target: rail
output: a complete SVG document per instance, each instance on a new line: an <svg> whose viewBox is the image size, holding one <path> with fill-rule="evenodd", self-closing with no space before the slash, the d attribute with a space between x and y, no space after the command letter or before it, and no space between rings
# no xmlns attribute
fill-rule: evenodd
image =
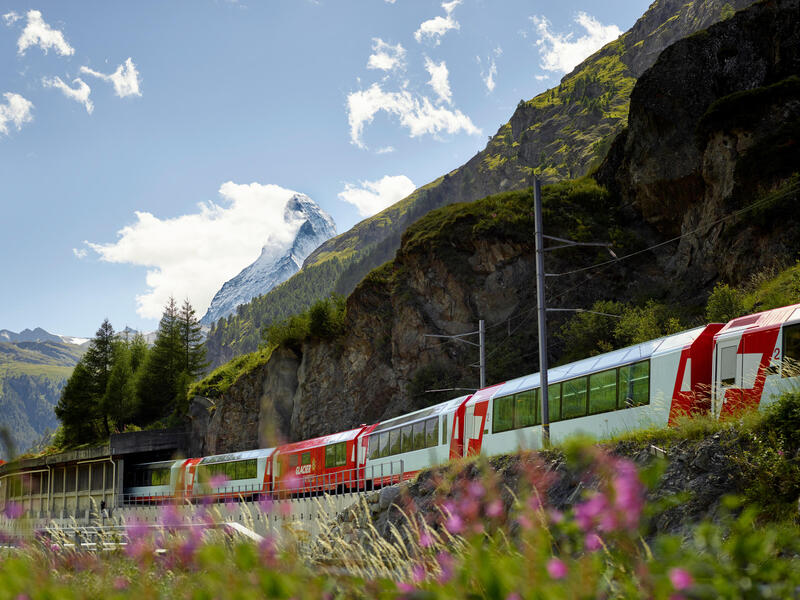
<svg viewBox="0 0 800 600"><path fill-rule="evenodd" d="M188 492L150 494L146 492L117 494L117 507L138 506L149 506L173 503L208 503L243 500L276 500L310 498L326 494L355 493L372 490L402 482L410 475L404 471L404 461L400 460L365 467L343 470L331 473L279 477L277 485L242 484L226 483L213 487L206 483L196 486Z"/></svg>

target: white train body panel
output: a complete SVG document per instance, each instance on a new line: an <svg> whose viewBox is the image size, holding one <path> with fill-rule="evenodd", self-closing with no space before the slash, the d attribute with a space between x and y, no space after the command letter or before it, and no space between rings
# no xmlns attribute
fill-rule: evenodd
<svg viewBox="0 0 800 600"><path fill-rule="evenodd" d="M402 462L402 470L407 478L422 469L445 463L450 459L451 446L455 434L454 427L456 412L468 396L463 396L418 411L381 422L365 434L363 449L366 453L365 466L365 476L367 480L386 478L391 475L397 475L398 465ZM414 449L418 444L407 450L410 429L411 442L415 441L415 427L419 430L422 426L429 425L436 419L436 443L433 444L430 434L426 434L426 444L421 448ZM396 448L396 438L399 437L399 451L393 452Z"/></svg>
<svg viewBox="0 0 800 600"><path fill-rule="evenodd" d="M187 481L193 482L186 489L195 495L230 496L267 491L271 488L271 478L270 459L276 448L267 448L206 457L195 463L187 466L187 471L191 469L191 473L187 473ZM217 475L219 481L214 480Z"/></svg>
<svg viewBox="0 0 800 600"><path fill-rule="evenodd" d="M572 435L585 434L597 438L608 438L618 434L654 426L665 427L676 414L676 397L693 393L694 382L698 377L692 373L692 348L701 336L707 346L717 326L702 327L548 370L548 385L551 391L551 442L557 443ZM497 455L523 449L537 449L542 447L542 433L539 388L539 373L534 373L476 393L466 404L466 436L470 441L465 454ZM554 401L567 414L568 409L575 411L575 415L553 417ZM510 426L509 407L514 402L514 422ZM600 399L614 407L603 408ZM582 403L584 410L574 408Z"/></svg>

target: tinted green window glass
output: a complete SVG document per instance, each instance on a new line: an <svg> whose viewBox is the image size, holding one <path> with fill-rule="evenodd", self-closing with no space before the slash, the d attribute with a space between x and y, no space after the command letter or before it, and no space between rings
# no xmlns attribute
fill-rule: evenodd
<svg viewBox="0 0 800 600"><path fill-rule="evenodd" d="M380 450L379 441L379 435L374 434L369 437L369 459L375 459L379 457Z"/></svg>
<svg viewBox="0 0 800 600"><path fill-rule="evenodd" d="M334 444L325 446L325 467L327 468L336 466L336 449Z"/></svg>
<svg viewBox="0 0 800 600"><path fill-rule="evenodd" d="M438 431L439 421L438 416L430 419L426 420L425 424L426 432L426 447L430 448L436 446L438 443Z"/></svg>
<svg viewBox="0 0 800 600"><path fill-rule="evenodd" d="M595 414L616 409L617 395L617 369L612 369L600 373L592 374L589 379L589 414Z"/></svg>
<svg viewBox="0 0 800 600"><path fill-rule="evenodd" d="M380 456L381 458L389 456L389 434L385 432L380 434Z"/></svg>
<svg viewBox="0 0 800 600"><path fill-rule="evenodd" d="M643 361L619 368L619 401L618 408L626 408L649 404L649 361Z"/></svg>
<svg viewBox="0 0 800 600"><path fill-rule="evenodd" d="M417 450L425 448L425 423L426 422L422 421L414 424L413 425L414 450Z"/></svg>
<svg viewBox="0 0 800 600"><path fill-rule="evenodd" d="M336 466L344 466L347 462L347 451L346 442L342 442L335 445L336 453Z"/></svg>
<svg viewBox="0 0 800 600"><path fill-rule="evenodd" d="M493 413L492 417L493 425L493 433L507 431L513 428L514 420L514 398L512 395L493 399Z"/></svg>
<svg viewBox="0 0 800 600"><path fill-rule="evenodd" d="M389 444L390 446L390 454L393 455L401 453L401 432L399 428L398 429L389 430L390 440Z"/></svg>
<svg viewBox="0 0 800 600"><path fill-rule="evenodd" d="M515 406L514 411L514 428L519 428L531 426L536 424L536 395L534 389L514 395Z"/></svg>
<svg viewBox="0 0 800 600"><path fill-rule="evenodd" d="M447 432L448 428L448 416L443 414L442 419L442 444L446 444L448 440Z"/></svg>
<svg viewBox="0 0 800 600"><path fill-rule="evenodd" d="M413 450L413 429L412 425L405 425L401 430L401 435L402 439L401 448L402 452L408 452Z"/></svg>
<svg viewBox="0 0 800 600"><path fill-rule="evenodd" d="M783 333L783 354L782 377L796 377L800 376L800 325L784 326Z"/></svg>
<svg viewBox="0 0 800 600"><path fill-rule="evenodd" d="M575 379L566 381L562 383L562 417L565 419L574 418L586 415L587 377L581 377Z"/></svg>
<svg viewBox="0 0 800 600"><path fill-rule="evenodd" d="M311 454L310 452L306 452L301 455L301 463L302 465L306 465L311 464Z"/></svg>
<svg viewBox="0 0 800 600"><path fill-rule="evenodd" d="M258 465L256 459L252 459L245 462L245 468L244 479L252 479L257 477L258 471Z"/></svg>
<svg viewBox="0 0 800 600"><path fill-rule="evenodd" d="M548 385L548 401L550 422L552 423L561 419L561 383Z"/></svg>

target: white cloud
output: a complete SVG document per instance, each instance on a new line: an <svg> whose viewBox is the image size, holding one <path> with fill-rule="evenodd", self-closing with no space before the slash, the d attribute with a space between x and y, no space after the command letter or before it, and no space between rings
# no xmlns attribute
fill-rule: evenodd
<svg viewBox="0 0 800 600"><path fill-rule="evenodd" d="M140 79L139 74L130 56L124 63L118 66L115 72L109 75L95 71L83 65L79 70L83 73L91 75L113 84L116 95L122 98L129 96L141 96L140 87Z"/></svg>
<svg viewBox="0 0 800 600"><path fill-rule="evenodd" d="M414 34L416 41L420 43L424 40L432 40L437 47L441 41L441 37L450 30L460 30L460 24L453 18L452 14L455 8L460 4L462 0L453 0L450 2L445 2L441 5L446 13L444 17L438 16L423 22Z"/></svg>
<svg viewBox="0 0 800 600"><path fill-rule="evenodd" d="M39 46L46 53L50 48L54 48L57 53L63 56L69 56L74 54L75 50L67 43L62 32L51 28L42 18L42 13L37 10L31 10L26 13L27 18L27 22L25 27L17 42L18 49L18 53L23 55L27 49L32 46Z"/></svg>
<svg viewBox="0 0 800 600"><path fill-rule="evenodd" d="M495 89L496 85L497 67L495 57L491 56L487 58L488 66L488 70L484 70L483 63L480 57L476 57L477 62L481 68L481 78L490 94ZM495 56L499 56L502 52L499 48L495 50Z"/></svg>
<svg viewBox="0 0 800 600"><path fill-rule="evenodd" d="M5 14L4 13L3 18L7 26L10 26L23 18L17 13L12 11Z"/></svg>
<svg viewBox="0 0 800 600"><path fill-rule="evenodd" d="M445 61L441 61L440 63L436 63L426 56L425 59L425 67L431 77L428 83L438 96L440 101L448 104L452 104L452 94L449 83L449 73Z"/></svg>
<svg viewBox="0 0 800 600"><path fill-rule="evenodd" d="M93 104L89 97L92 89L83 81L79 78L75 78L72 83L77 85L77 88L72 88L59 77L42 78L43 87L60 89L66 97L70 98L84 105L88 114L92 113L94 108Z"/></svg>
<svg viewBox="0 0 800 600"><path fill-rule="evenodd" d="M607 43L619 37L622 32L616 25L603 25L598 20L584 12L579 12L575 20L587 33L583 36L575 40L572 33L562 34L552 32L550 23L545 17L531 17L540 37L536 42L542 60L540 64L541 68L550 71L569 72L587 57Z"/></svg>
<svg viewBox="0 0 800 600"><path fill-rule="evenodd" d="M290 243L301 223L284 221L284 210L287 202L296 192L273 185L250 184L245 186L226 181L218 190L223 201L199 204L197 212L176 217L161 219L148 212L136 212L136 222L121 229L116 242L107 244L86 242L87 247L96 252L103 261L148 267L145 281L149 291L136 297L138 314L145 318L158 318L169 296L180 298L188 297L199 314L205 312L213 296L220 287L258 257L262 248L276 252Z"/></svg>
<svg viewBox="0 0 800 600"><path fill-rule="evenodd" d="M410 137L417 137L426 134L436 135L441 132L454 133L461 131L471 134L480 134L481 130L476 127L469 118L459 110L452 111L442 107L437 107L426 97L412 95L411 91L385 92L378 83L374 83L367 89L348 94L348 116L351 132L351 142L362 148L366 147L361 138L365 124L371 123L375 115L381 110L400 119L401 125L409 129Z"/></svg>
<svg viewBox="0 0 800 600"><path fill-rule="evenodd" d="M380 148L375 152L378 154L386 154L391 153L395 151L395 148L392 146L387 146L385 147Z"/></svg>
<svg viewBox="0 0 800 600"><path fill-rule="evenodd" d="M72 251L75 256L79 259L83 259L87 256L88 252L86 249L73 248Z"/></svg>
<svg viewBox="0 0 800 600"><path fill-rule="evenodd" d="M405 175L392 176L388 175L377 181L362 181L357 185L346 183L345 189L337 195L342 201L352 204L357 208L360 215L366 217L371 216L399 201L411 194L416 188L413 182Z"/></svg>
<svg viewBox="0 0 800 600"><path fill-rule="evenodd" d="M32 111L34 107L33 103L16 93L3 93L6 100L6 104L0 104L0 134L8 134L9 130L9 123L13 124L17 130L21 129L22 125L33 120Z"/></svg>
<svg viewBox="0 0 800 600"><path fill-rule="evenodd" d="M367 68L388 71L405 68L405 63L406 51L400 43L394 46L390 45L379 38L373 38L373 51L368 60Z"/></svg>

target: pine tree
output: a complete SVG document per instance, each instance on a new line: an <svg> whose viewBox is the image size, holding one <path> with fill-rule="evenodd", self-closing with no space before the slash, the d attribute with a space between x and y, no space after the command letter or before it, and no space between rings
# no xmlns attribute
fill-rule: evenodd
<svg viewBox="0 0 800 600"><path fill-rule="evenodd" d="M90 391L94 401L94 411L102 422L102 433L106 436L110 435L111 430L108 411L102 400L105 394L113 364L115 335L113 328L109 321L105 319L90 342L89 347L83 358L84 363L91 376Z"/></svg>
<svg viewBox="0 0 800 600"><path fill-rule="evenodd" d="M174 299L170 297L162 315L154 344L144 361L143 371L138 383L139 411L137 420L139 424L146 425L166 416L172 412L176 396L178 380L181 373L184 353L182 348L178 309Z"/></svg>
<svg viewBox="0 0 800 600"><path fill-rule="evenodd" d="M55 414L62 424L65 445L74 445L94 440L97 436L97 431L95 427L96 405L95 403L96 397L92 390L94 386L93 375L82 358L75 367L62 392L59 400L55 408Z"/></svg>
<svg viewBox="0 0 800 600"><path fill-rule="evenodd" d="M206 360L206 351L200 326L193 308L187 298L181 307L178 319L178 326L180 333L183 354L182 371L186 372L192 380L202 373L209 364Z"/></svg>

